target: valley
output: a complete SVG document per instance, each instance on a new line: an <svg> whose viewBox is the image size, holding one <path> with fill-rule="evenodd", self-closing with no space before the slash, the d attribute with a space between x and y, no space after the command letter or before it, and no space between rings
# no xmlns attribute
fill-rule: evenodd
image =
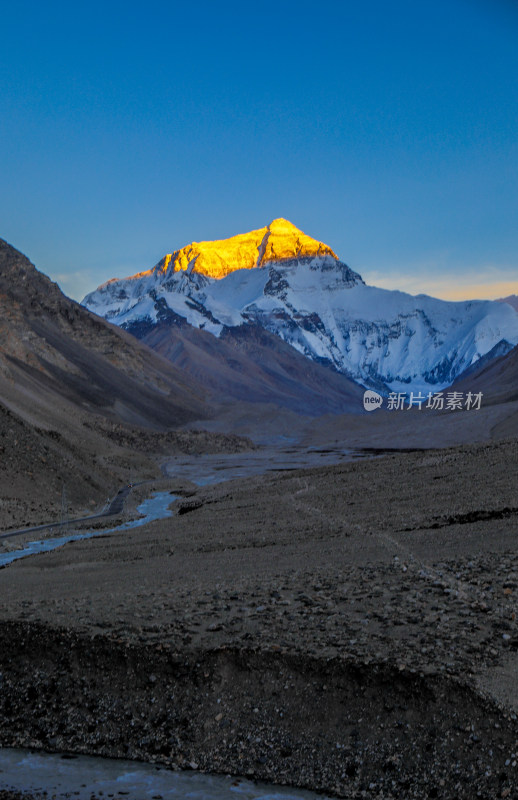
<svg viewBox="0 0 518 800"><path fill-rule="evenodd" d="M0 800L518 800L518 93L517 2L433 2L113 3L29 2L2 6L0 76Z"/></svg>
<svg viewBox="0 0 518 800"><path fill-rule="evenodd" d="M490 797L514 783L512 761L517 734L514 683L517 638L514 549L516 533L516 440L384 455L325 466L248 476L197 487L184 484L184 496L172 503L173 517L82 541L16 562L0 571L3 692L0 699L0 728L4 745L132 758L175 767L248 776L265 781L321 790L342 798L360 797L373 782L378 792L418 797L435 786L439 794L462 796L474 780Z"/></svg>
<svg viewBox="0 0 518 800"><path fill-rule="evenodd" d="M366 368L361 382L289 340L257 316L215 332L192 323L200 310L187 290L187 316L167 311L126 331L68 299L19 252L0 241L0 299L5 310L0 375L1 488L0 527L0 746L51 753L128 759L175 770L225 775L341 797L467 797L473 781L485 796L503 796L513 785L518 735L515 684L517 670L516 590L518 382L512 306L488 301L463 318L464 355L449 358L457 379L444 390L484 393L480 410L363 410L364 385L374 385L385 395L394 384ZM274 270L294 281L316 274L320 298L338 281L342 292L371 290L327 248L284 222L260 230L260 252L276 259L228 270L223 255L256 248L257 232L178 253L135 281L142 289L179 265L167 281L194 281L223 293L233 280L243 293ZM405 375L405 391L424 386L423 369ZM473 360L477 341L485 341L485 353ZM439 392L443 383L425 381L427 391ZM434 349L433 331L420 347ZM123 288L108 283L109 296ZM5 798L25 796L23 787ZM18 530L45 524L43 531Z"/></svg>

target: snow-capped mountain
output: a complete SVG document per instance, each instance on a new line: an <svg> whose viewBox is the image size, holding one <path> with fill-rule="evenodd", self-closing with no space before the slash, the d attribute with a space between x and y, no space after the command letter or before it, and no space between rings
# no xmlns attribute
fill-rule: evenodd
<svg viewBox="0 0 518 800"><path fill-rule="evenodd" d="M161 323L187 323L219 337L231 327L254 324L272 332L309 358L327 365L363 384L383 390L438 389L448 385L461 373L497 346L499 355L518 343L518 315L509 305L492 301L447 302L424 295L414 295L367 286L359 275L342 262L329 247L308 236L282 218L261 229L216 242L194 243L165 257L152 269L129 278L111 280L84 298L83 304L92 311L139 336Z"/></svg>
<svg viewBox="0 0 518 800"><path fill-rule="evenodd" d="M498 298L497 302L506 303L512 307L518 312L518 295L513 294L503 298Z"/></svg>

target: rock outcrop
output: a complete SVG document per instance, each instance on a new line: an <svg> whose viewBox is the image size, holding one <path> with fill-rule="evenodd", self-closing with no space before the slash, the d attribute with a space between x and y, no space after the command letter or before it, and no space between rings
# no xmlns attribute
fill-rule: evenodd
<svg viewBox="0 0 518 800"><path fill-rule="evenodd" d="M167 254L153 269L139 274L138 278L155 273L161 274L182 271L195 272L208 277L219 279L238 269L250 269L263 266L271 262L287 261L296 258L320 256L330 256L337 260L337 256L329 246L308 236L287 220L278 217L265 227L222 240L194 242L171 254Z"/></svg>

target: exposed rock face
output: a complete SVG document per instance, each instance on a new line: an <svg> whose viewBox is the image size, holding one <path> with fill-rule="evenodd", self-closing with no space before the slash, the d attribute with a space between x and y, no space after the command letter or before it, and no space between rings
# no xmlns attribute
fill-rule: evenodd
<svg viewBox="0 0 518 800"><path fill-rule="evenodd" d="M92 512L92 505L99 507L125 482L154 477L159 469L149 455L166 449L198 448L204 452L244 446L235 437L216 440L209 434L178 433L170 429L211 414L211 409L204 400L205 392L194 379L126 332L100 318L67 297L21 253L0 238L0 530L60 519L64 485L74 517Z"/></svg>
<svg viewBox="0 0 518 800"><path fill-rule="evenodd" d="M124 332L95 316L63 294L57 285L44 275L21 253L0 238L0 373L15 383L21 370L26 380L30 380L36 403L49 391L67 398L82 409L101 411L105 414L156 427L171 427L202 415L205 410L200 388L186 381L182 373ZM0 386L0 402L3 395Z"/></svg>
<svg viewBox="0 0 518 800"><path fill-rule="evenodd" d="M330 247L308 236L287 220L279 218L262 228L222 240L194 242L171 254L167 254L151 271L140 273L138 278L155 273L161 274L184 271L195 272L208 277L219 279L238 269L250 269L263 266L270 262L284 261L302 257L329 256L337 260L337 257Z"/></svg>
<svg viewBox="0 0 518 800"><path fill-rule="evenodd" d="M363 409L363 390L346 376L308 359L277 336L260 326L248 324L226 328L218 338L205 331L193 327L180 317L147 328L145 324L134 332L141 340L187 373L207 389L214 401L229 400L275 404L304 415L315 416L332 413L359 412Z"/></svg>
<svg viewBox="0 0 518 800"><path fill-rule="evenodd" d="M110 281L85 297L83 303L91 310L142 339L163 324L177 328L189 325L222 339L229 329L251 326L269 331L306 357L377 391L436 391L444 388L482 357L493 358L518 344L518 315L508 304L491 301L448 302L423 295L416 296L369 286L327 246L303 233L282 218L266 227L222 241L192 244L163 259L155 268L126 279Z"/></svg>
<svg viewBox="0 0 518 800"><path fill-rule="evenodd" d="M484 402L493 404L507 402L516 402L518 398L518 345L509 352L496 353L494 358L489 361L483 358L472 369L462 374L459 380L452 385L455 390L466 393L470 391L474 392L479 391L483 392ZM518 410L513 416L518 417ZM502 435L508 435L503 430Z"/></svg>

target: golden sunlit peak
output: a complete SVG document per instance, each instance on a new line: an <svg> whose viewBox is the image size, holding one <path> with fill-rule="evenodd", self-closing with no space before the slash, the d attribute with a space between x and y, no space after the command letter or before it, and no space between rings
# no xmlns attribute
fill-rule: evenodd
<svg viewBox="0 0 518 800"><path fill-rule="evenodd" d="M172 254L166 254L158 263L154 268L140 272L131 276L131 280L136 279L146 278L154 274L156 275L159 273L165 273L168 268L172 258Z"/></svg>
<svg viewBox="0 0 518 800"><path fill-rule="evenodd" d="M170 264L172 258L172 254L166 254L162 260L159 265L160 266L160 270L165 273L167 270Z"/></svg>
<svg viewBox="0 0 518 800"><path fill-rule="evenodd" d="M164 273L172 264L173 272L189 270L213 278L222 278L235 270L259 267L271 262L280 262L305 257L330 256L337 260L336 254L325 244L308 236L286 219L278 218L263 228L221 240L194 242L170 255L165 256L155 269Z"/></svg>

